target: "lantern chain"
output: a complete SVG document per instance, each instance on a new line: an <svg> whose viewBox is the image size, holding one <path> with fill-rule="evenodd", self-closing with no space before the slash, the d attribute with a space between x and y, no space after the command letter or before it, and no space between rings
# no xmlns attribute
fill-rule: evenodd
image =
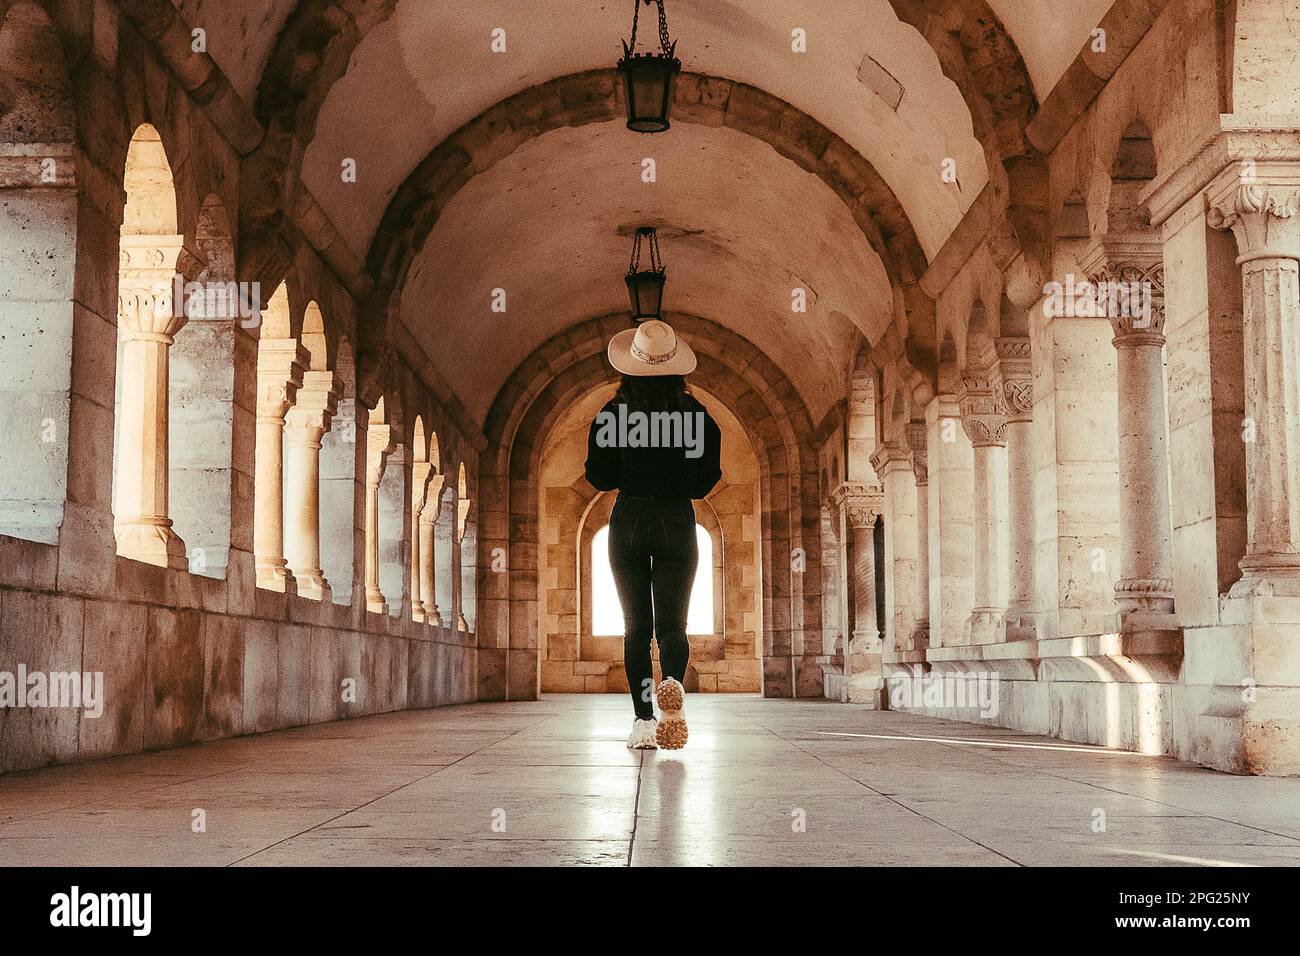
<svg viewBox="0 0 1300 956"><path fill-rule="evenodd" d="M635 51L636 41L639 22L639 8L643 2L647 5L653 2L658 5L659 36L662 49L665 56L672 56L673 46L671 42L667 26L664 0L634 0L634 15L631 34L631 41L629 45L629 53Z"/></svg>

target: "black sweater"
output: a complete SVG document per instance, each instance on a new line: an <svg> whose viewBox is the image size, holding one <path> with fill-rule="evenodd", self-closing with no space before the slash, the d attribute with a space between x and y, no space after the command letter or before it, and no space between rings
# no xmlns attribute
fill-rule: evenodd
<svg viewBox="0 0 1300 956"><path fill-rule="evenodd" d="M635 415L611 400L599 413L590 428L585 472L587 480L600 491L617 490L633 496L686 499L703 499L720 480L720 429L700 402L687 396L687 412L678 414L674 422L658 419L637 429ZM658 441L659 447L651 447L651 443L662 436L672 441ZM699 457L688 457L697 450Z"/></svg>

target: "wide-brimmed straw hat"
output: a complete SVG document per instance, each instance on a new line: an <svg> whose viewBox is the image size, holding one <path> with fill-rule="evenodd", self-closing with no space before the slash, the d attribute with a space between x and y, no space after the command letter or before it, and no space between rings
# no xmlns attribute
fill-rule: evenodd
<svg viewBox="0 0 1300 956"><path fill-rule="evenodd" d="M639 376L687 375L696 369L697 360L693 351L684 341L678 338L671 326L661 320L647 320L636 327L617 333L610 341L607 352L610 363L618 371L626 375Z"/></svg>

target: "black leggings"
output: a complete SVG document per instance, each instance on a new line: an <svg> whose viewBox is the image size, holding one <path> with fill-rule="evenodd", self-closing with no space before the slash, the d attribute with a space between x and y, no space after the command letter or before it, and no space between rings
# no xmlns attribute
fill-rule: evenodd
<svg viewBox="0 0 1300 956"><path fill-rule="evenodd" d="M646 719L653 717L652 690L654 684L650 647L652 637L658 641L662 677L684 680L689 656L686 628L690 596L698 562L694 511L689 499L653 499L620 495L610 516L609 559L624 618L625 631L624 646L625 668L636 717Z"/></svg>

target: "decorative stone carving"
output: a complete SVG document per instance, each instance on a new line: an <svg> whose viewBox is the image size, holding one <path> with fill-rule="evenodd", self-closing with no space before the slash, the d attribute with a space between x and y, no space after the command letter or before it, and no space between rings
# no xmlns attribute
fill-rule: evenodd
<svg viewBox="0 0 1300 956"><path fill-rule="evenodd" d="M958 399L961 409L962 425L974 447L1004 446L1006 442L1007 411L1003 402L1001 385L989 371L981 371L963 377Z"/></svg>
<svg viewBox="0 0 1300 956"><path fill-rule="evenodd" d="M883 514L884 506L883 490L880 486L858 483L842 483L832 491L831 499L834 506L845 513L851 528L858 529L874 528L877 519Z"/></svg>
<svg viewBox="0 0 1300 956"><path fill-rule="evenodd" d="M924 422L910 422L905 427L905 438L907 447L911 454L916 481L919 486L923 487L927 485L928 479L926 426Z"/></svg>
<svg viewBox="0 0 1300 956"><path fill-rule="evenodd" d="M1030 421L1032 417L1033 397L1031 355L1030 344L1028 338L1004 337L996 340L995 345L997 360L995 369L1001 402L1009 423Z"/></svg>

